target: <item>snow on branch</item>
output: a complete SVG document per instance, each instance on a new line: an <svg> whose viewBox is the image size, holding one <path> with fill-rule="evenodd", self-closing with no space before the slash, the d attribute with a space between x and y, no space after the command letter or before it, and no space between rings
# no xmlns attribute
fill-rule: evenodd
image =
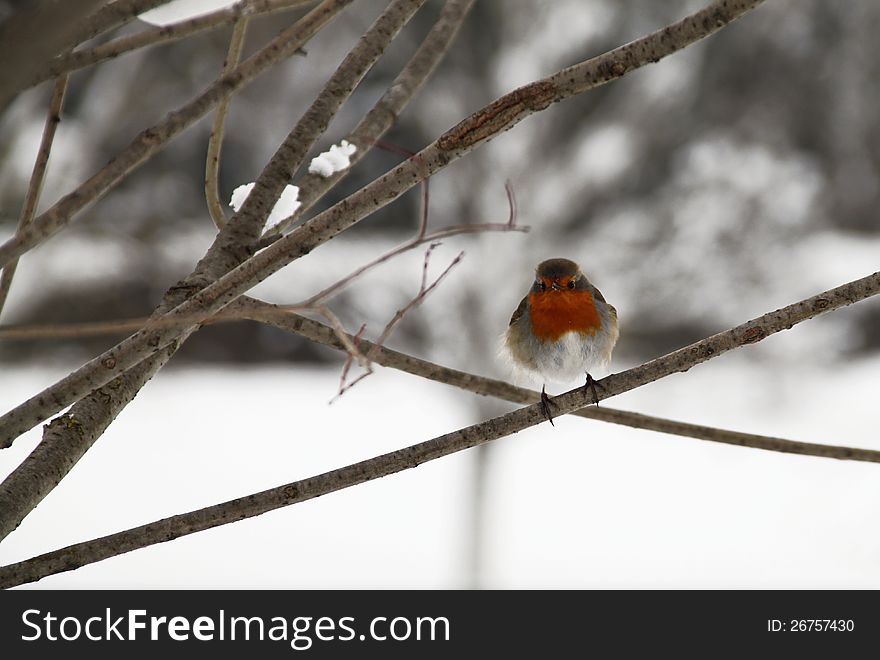
<svg viewBox="0 0 880 660"><path fill-rule="evenodd" d="M302 203L298 200L299 188L296 186L287 184L273 208L266 221L266 228L271 229L274 225L295 212ZM234 189L229 204L236 213L240 210L248 196L256 184L252 182L247 184L241 185Z"/></svg>
<svg viewBox="0 0 880 660"><path fill-rule="evenodd" d="M308 172L312 174L317 174L326 178L330 177L334 174L349 168L351 164L350 158L357 150L357 146L343 139L339 145L332 145L328 151L323 152L311 160Z"/></svg>

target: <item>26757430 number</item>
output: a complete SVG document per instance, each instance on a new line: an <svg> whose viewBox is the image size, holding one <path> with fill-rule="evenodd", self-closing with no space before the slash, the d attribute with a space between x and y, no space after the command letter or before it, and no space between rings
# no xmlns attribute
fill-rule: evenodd
<svg viewBox="0 0 880 660"><path fill-rule="evenodd" d="M851 619L793 619L789 621L788 630L792 632L806 632L815 631L824 632L828 631L851 632L854 630L854 621Z"/></svg>

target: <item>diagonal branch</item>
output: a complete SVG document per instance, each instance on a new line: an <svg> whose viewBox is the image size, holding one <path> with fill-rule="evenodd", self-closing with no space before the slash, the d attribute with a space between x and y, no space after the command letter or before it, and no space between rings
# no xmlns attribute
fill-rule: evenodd
<svg viewBox="0 0 880 660"><path fill-rule="evenodd" d="M530 227L516 224L516 206L512 187L509 181L505 184L510 206L510 213L507 223L480 223L449 226L427 234L428 218L428 188L427 180L423 183L421 202L420 223L418 231L413 238L359 267L351 273L302 302L292 306L283 306L287 309L304 309L321 304L329 298L336 295L344 288L370 270L381 264L385 263L397 256L426 243L434 243L453 236L470 233L480 233L488 231L509 232L507 231L528 232Z"/></svg>
<svg viewBox="0 0 880 660"><path fill-rule="evenodd" d="M501 416L395 451L309 478L74 545L0 568L0 588L12 587L158 543L258 515L382 477L506 436L545 421L540 402ZM598 382L603 399L619 394L672 374L684 371L738 347L754 343L803 321L880 293L880 271L873 274L772 312L621 373L611 375ZM566 414L590 405L592 398L581 386L553 399L558 414Z"/></svg>
<svg viewBox="0 0 880 660"><path fill-rule="evenodd" d="M179 319L207 319L259 282L384 206L432 174L533 113L545 109L552 103L607 83L637 68L656 61L718 30L759 4L763 0L719 0L677 23L507 94L464 120L418 154L296 229L191 297L164 316L165 321L179 321L184 329L148 326L124 340L56 383L0 417L0 448L8 447L17 436L56 413L88 392L104 385L156 351L178 341L182 332L192 327ZM9 248L7 255L15 256L15 249Z"/></svg>
<svg viewBox="0 0 880 660"><path fill-rule="evenodd" d="M60 122L63 105L68 83L68 75L63 75L56 80L40 144L17 228L20 231L32 221L38 204L57 127ZM17 257L4 266L0 278L0 313L1 315L18 265Z"/></svg>
<svg viewBox="0 0 880 660"><path fill-rule="evenodd" d="M382 347L389 337L395 327L409 311L422 304L426 298L441 282L457 264L461 262L465 252L460 252L437 278L430 285L427 280L429 263L432 251L441 244L433 242L426 251L423 263L421 283L417 294L405 305L399 309L395 313L385 326L374 346ZM364 367L366 371L351 381L346 383L346 377L351 361L347 361L344 367L339 389L333 400L337 399L354 386L372 373L371 360L372 356L368 353L364 355L353 343L348 354L357 357ZM342 341L348 337L337 337ZM363 331L363 326L359 333Z"/></svg>

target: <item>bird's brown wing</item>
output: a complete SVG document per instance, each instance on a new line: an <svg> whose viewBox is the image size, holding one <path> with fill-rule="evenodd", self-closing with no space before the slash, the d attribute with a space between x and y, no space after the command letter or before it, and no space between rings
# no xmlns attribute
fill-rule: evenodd
<svg viewBox="0 0 880 660"><path fill-rule="evenodd" d="M594 297L603 303L605 303L615 318L617 318L617 312L615 308L609 304L607 302L601 292L595 286L591 285L592 287Z"/></svg>
<svg viewBox="0 0 880 660"><path fill-rule="evenodd" d="M516 322L521 319L525 312L527 307L528 297L529 296L525 296L522 300L516 309L511 317L509 324L510 327Z"/></svg>

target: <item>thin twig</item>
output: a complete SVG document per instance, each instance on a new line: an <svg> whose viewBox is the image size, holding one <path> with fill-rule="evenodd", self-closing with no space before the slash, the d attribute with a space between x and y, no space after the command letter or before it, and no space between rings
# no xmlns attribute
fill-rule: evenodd
<svg viewBox="0 0 880 660"><path fill-rule="evenodd" d="M356 350L356 353L346 350L343 342L341 345L346 354L346 359L341 372L338 390L340 394L344 391L350 369L357 356L362 355L360 351L360 345L363 334L366 328L366 324L362 323L357 333L350 338ZM365 373L372 373L371 363L367 362L365 368Z"/></svg>
<svg viewBox="0 0 880 660"><path fill-rule="evenodd" d="M510 128L526 116L546 108L553 102L604 84L648 63L654 62L718 30L759 4L763 0L720 0L679 22L552 76L514 91L472 115L420 152L419 159L413 158L317 216L196 293L164 315L173 320L195 316L209 318L257 283L382 207L425 178L499 133ZM9 446L14 438L86 394L106 384L158 350L178 341L185 330L147 326L7 413L0 418L0 448ZM14 257L20 246L13 244L5 253Z"/></svg>
<svg viewBox="0 0 880 660"><path fill-rule="evenodd" d="M419 227L416 234L412 239L381 255L302 302L285 308L290 309L303 309L324 303L331 297L336 295L353 281L359 278L366 272L386 262L399 255L426 243L434 243L449 237L462 234L492 231L510 231L529 232L530 226L519 226L515 225L516 213L515 200L509 180L505 185L510 205L510 215L507 223L484 223L449 226L427 235L428 221L428 178L422 184L421 206Z"/></svg>
<svg viewBox="0 0 880 660"><path fill-rule="evenodd" d="M365 369L370 366L358 349L355 341L346 333L343 325L340 319L328 308L323 306L311 308L326 318L330 324L331 329L346 351L349 355L360 363Z"/></svg>
<svg viewBox="0 0 880 660"><path fill-rule="evenodd" d="M210 85L206 90L153 126L143 131L110 162L90 178L35 219L23 233L19 234L0 246L0 266L30 250L62 229L81 211L100 198L166 145L172 139L201 118L224 98L234 93L275 64L290 56L354 0L324 0L321 4L228 74Z"/></svg>
<svg viewBox="0 0 880 660"><path fill-rule="evenodd" d="M258 515L382 477L512 434L546 420L539 402L500 416L427 441L312 477L226 502L175 516L67 547L0 568L0 587L6 588L30 582L141 548ZM805 320L880 292L880 272L769 313L729 330L712 336L634 368L599 380L601 398L607 398L688 369L736 348L756 342ZM590 404L593 396L580 387L553 398L557 414L567 414ZM865 460L880 462L880 453L848 447L849 457L860 456Z"/></svg>
<svg viewBox="0 0 880 660"><path fill-rule="evenodd" d="M230 7L165 26L150 28L132 35L128 35L89 49L78 50L53 60L42 70L34 74L29 81L29 86L58 75L91 66L141 48L172 42L209 30L232 24L244 17L266 15L315 3L317 0L251 0L247 2L240 2Z"/></svg>
<svg viewBox="0 0 880 660"><path fill-rule="evenodd" d="M33 219L41 194L48 162L57 128L60 122L68 80L68 75L61 75L55 83L41 140L38 150L18 224L17 231L24 229ZM0 276L0 316L5 305L18 264L18 258L12 260L4 267Z"/></svg>
<svg viewBox="0 0 880 660"><path fill-rule="evenodd" d="M231 99L230 95L221 100L217 107L209 139L206 159L205 190L206 199L210 214L215 225L218 229L222 229L226 222L226 217L219 193L219 166L226 118ZM247 29L249 18L245 16L235 22L221 75L228 75L232 69L238 65Z"/></svg>
<svg viewBox="0 0 880 660"><path fill-rule="evenodd" d="M439 246L439 243L432 243L426 252L423 264L421 284L418 292L414 298L409 301L403 308L397 310L394 316L386 325L381 334L376 342L377 346L383 346L396 324L412 309L421 304L429 293L438 286L440 282L444 279L453 268L460 263L464 255L464 252L460 252L434 281L429 286L427 283L427 276L430 257L434 249Z"/></svg>
<svg viewBox="0 0 880 660"><path fill-rule="evenodd" d="M440 275L428 286L427 281L428 268L431 254L441 244L433 242L426 251L423 263L422 274L419 290L413 298L403 307L397 310L391 320L387 323L373 347L382 347L389 337L394 328L406 315L410 311L421 304L425 299L463 258L465 252L460 252ZM354 386L373 372L371 365L372 358L370 353L364 354L354 345L355 356L364 368L365 372L347 384L343 376L340 387L333 400L337 399ZM345 374L349 363L347 361L343 371Z"/></svg>

